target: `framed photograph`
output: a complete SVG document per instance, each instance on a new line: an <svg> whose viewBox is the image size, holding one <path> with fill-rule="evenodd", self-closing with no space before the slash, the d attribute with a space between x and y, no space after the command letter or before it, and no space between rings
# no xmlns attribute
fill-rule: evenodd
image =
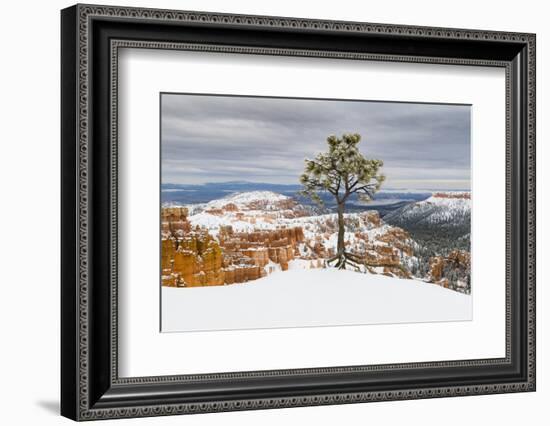
<svg viewBox="0 0 550 426"><path fill-rule="evenodd" d="M73 420L85 420L486 394L535 390L535 35L518 33L85 5L77 5L61 11L62 47L62 369L61 412Z"/></svg>

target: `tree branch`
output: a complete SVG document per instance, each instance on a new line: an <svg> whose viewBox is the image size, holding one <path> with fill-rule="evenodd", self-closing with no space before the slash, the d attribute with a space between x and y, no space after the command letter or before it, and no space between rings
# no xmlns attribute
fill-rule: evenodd
<svg viewBox="0 0 550 426"><path fill-rule="evenodd" d="M354 192L364 191L368 195L373 195L373 192L376 187L376 184L369 184L371 183L355 188Z"/></svg>

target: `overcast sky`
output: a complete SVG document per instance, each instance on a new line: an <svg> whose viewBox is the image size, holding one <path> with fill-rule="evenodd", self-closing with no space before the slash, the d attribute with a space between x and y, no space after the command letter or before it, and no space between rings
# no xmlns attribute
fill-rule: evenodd
<svg viewBox="0 0 550 426"><path fill-rule="evenodd" d="M326 138L330 134L361 133L360 151L367 157L384 160L385 188L428 189L470 189L470 106L459 105L296 99L174 94L161 94L161 130L162 182L196 184L212 182L241 181L296 184L304 166L304 161L327 149Z"/></svg>

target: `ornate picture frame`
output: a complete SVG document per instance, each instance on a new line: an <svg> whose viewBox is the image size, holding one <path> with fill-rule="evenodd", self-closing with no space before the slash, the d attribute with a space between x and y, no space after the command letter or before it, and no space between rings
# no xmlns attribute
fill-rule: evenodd
<svg viewBox="0 0 550 426"><path fill-rule="evenodd" d="M75 420L86 420L334 404L535 391L535 34L518 33L240 15L88 5L76 5L61 11L62 87L61 155L62 179L61 385L61 414ZM498 67L506 71L506 192L506 294L506 345L505 357L444 361L270 370L183 375L132 377L119 377L117 265L118 259L118 127L118 56L120 48L175 50L376 61Z"/></svg>

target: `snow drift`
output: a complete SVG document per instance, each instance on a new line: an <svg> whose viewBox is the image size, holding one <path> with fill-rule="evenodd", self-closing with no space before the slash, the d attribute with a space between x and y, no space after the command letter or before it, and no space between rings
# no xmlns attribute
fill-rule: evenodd
<svg viewBox="0 0 550 426"><path fill-rule="evenodd" d="M275 328L425 322L458 321L472 320L472 296L463 294L421 281L405 280L372 274L362 274L345 270L323 269L304 270L298 262L286 272L277 272L249 283L212 287L199 287L186 289L162 287L162 332L248 329L257 328Z"/></svg>

